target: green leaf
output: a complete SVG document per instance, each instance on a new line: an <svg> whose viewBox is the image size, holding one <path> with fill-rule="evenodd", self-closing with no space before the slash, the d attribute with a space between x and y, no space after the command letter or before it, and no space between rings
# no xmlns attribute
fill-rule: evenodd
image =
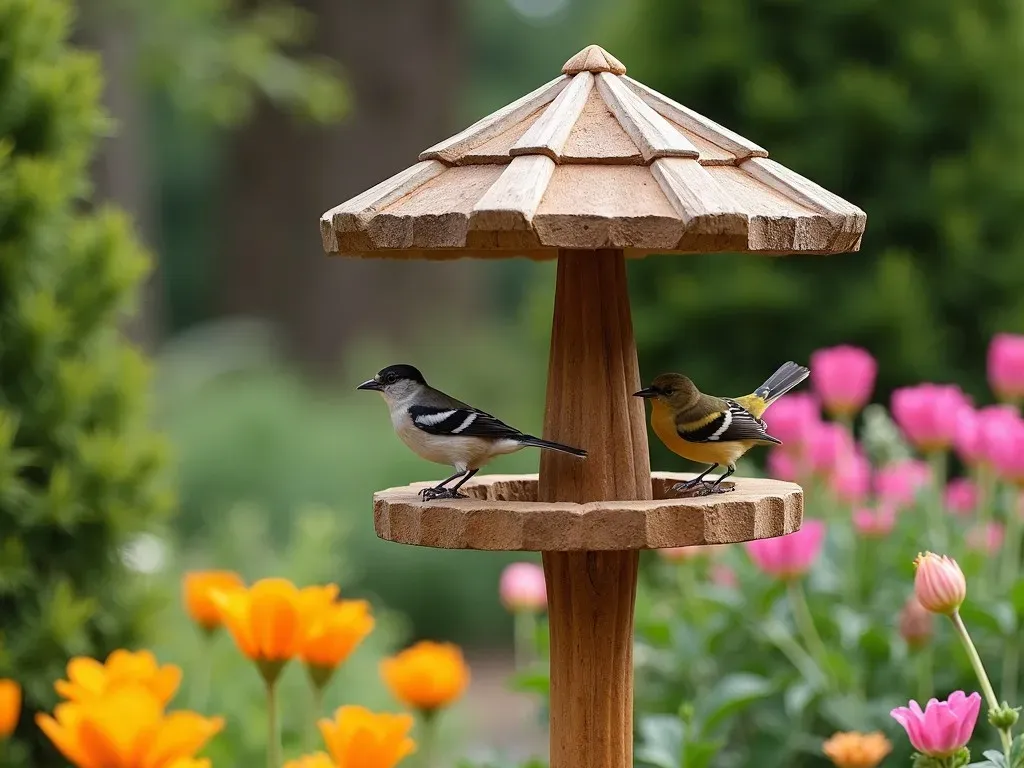
<svg viewBox="0 0 1024 768"><path fill-rule="evenodd" d="M702 734L709 735L728 718L737 714L753 702L770 694L775 690L775 686L765 678L751 674L740 673L724 677L704 699L702 710Z"/></svg>
<svg viewBox="0 0 1024 768"><path fill-rule="evenodd" d="M1012 743L1009 756L1009 764L1010 768L1024 768L1024 735L1019 735Z"/></svg>
<svg viewBox="0 0 1024 768"><path fill-rule="evenodd" d="M682 768L707 768L711 765L713 758L717 755L724 745L724 741L708 742L702 741L700 742L686 742L683 747Z"/></svg>
<svg viewBox="0 0 1024 768"><path fill-rule="evenodd" d="M508 685L509 689L517 692L533 694L538 694L546 696L550 695L550 677L548 671L526 670L513 675L509 680Z"/></svg>
<svg viewBox="0 0 1024 768"><path fill-rule="evenodd" d="M964 603L959 610L962 619L969 630L976 629L990 631L1002 636L1008 636L1014 632L1016 624L1016 616L1013 608L1009 602L997 602L982 604L975 602Z"/></svg>

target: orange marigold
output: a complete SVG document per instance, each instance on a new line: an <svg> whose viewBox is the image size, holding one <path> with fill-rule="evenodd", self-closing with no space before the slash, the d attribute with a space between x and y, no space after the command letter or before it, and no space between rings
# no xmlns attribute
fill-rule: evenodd
<svg viewBox="0 0 1024 768"><path fill-rule="evenodd" d="M20 716L22 695L20 686L16 681L8 679L0 679L0 740L8 737L16 727Z"/></svg>
<svg viewBox="0 0 1024 768"><path fill-rule="evenodd" d="M395 697L409 707L427 711L431 711L447 706L460 697L469 683L469 670L458 646L448 643L421 641L393 657L382 661L381 672L383 679Z"/></svg>
<svg viewBox="0 0 1024 768"><path fill-rule="evenodd" d="M405 757L415 751L416 744L408 735L414 723L412 716L407 714L376 714L361 706L343 706L337 710L333 719L321 719L318 724L334 763L340 766L357 766L361 768L392 768ZM328 768L323 763L313 763L302 768Z"/></svg>
<svg viewBox="0 0 1024 768"><path fill-rule="evenodd" d="M180 684L182 673L180 668L171 664L160 666L152 652L145 650L134 652L121 649L113 651L104 663L88 657L74 657L67 664L67 680L60 680L55 683L56 692L64 698L76 702L88 702L123 686L139 686L148 690L164 705L172 699Z"/></svg>
<svg viewBox="0 0 1024 768"><path fill-rule="evenodd" d="M331 674L355 649L374 628L374 620L370 613L370 604L363 600L350 600L333 604L310 616L305 631L299 655L307 666L315 683L321 686L325 685Z"/></svg>
<svg viewBox="0 0 1024 768"><path fill-rule="evenodd" d="M839 732L823 743L823 752L837 768L876 768L891 751L892 745L880 731L866 734L857 732Z"/></svg>
<svg viewBox="0 0 1024 768"><path fill-rule="evenodd" d="M184 603L188 616L209 633L221 625L221 613L214 599L214 593L245 588L245 583L236 572L221 570L188 572L185 576L183 583Z"/></svg>
<svg viewBox="0 0 1024 768"><path fill-rule="evenodd" d="M284 768L337 768L336 763L325 753L319 752L312 754L303 756L285 763Z"/></svg>
<svg viewBox="0 0 1024 768"><path fill-rule="evenodd" d="M67 702L59 704L52 715L40 714L35 717L40 728L66 758L79 768L209 768L202 762L190 761L209 739L223 728L223 718L206 718L194 712L182 711L165 714L163 702L148 689L139 685L128 685L86 702Z"/></svg>

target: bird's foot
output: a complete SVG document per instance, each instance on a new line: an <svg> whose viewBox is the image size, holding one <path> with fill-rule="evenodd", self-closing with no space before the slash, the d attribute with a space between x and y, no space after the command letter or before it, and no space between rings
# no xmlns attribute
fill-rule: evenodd
<svg viewBox="0 0 1024 768"><path fill-rule="evenodd" d="M466 494L447 488L432 487L423 489L419 492L423 501L429 501L439 499L460 499L469 498Z"/></svg>
<svg viewBox="0 0 1024 768"><path fill-rule="evenodd" d="M703 496L713 495L727 493L735 491L735 486L724 487L713 483L707 483L704 488L700 489L696 495Z"/></svg>
<svg viewBox="0 0 1024 768"><path fill-rule="evenodd" d="M701 479L691 479L691 480L679 483L672 486L671 490L678 493L684 493L693 491L692 495L705 495L706 491L711 487L714 481Z"/></svg>

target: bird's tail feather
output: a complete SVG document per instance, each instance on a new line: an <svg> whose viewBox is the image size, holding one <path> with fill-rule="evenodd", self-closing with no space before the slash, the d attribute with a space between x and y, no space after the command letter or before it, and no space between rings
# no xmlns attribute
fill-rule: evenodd
<svg viewBox="0 0 1024 768"><path fill-rule="evenodd" d="M764 400L767 406L791 390L807 378L810 374L809 369L794 362L790 361L785 363L756 390L754 394Z"/></svg>
<svg viewBox="0 0 1024 768"><path fill-rule="evenodd" d="M529 435L525 435L518 440L523 444L529 446L558 451L578 457L583 458L587 457L587 451L575 448L555 442L546 440Z"/></svg>

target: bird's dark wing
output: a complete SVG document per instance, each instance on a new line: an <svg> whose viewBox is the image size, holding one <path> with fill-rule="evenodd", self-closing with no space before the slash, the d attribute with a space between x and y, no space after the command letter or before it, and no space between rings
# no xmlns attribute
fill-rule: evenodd
<svg viewBox="0 0 1024 768"><path fill-rule="evenodd" d="M680 437L690 442L723 442L743 440L756 440L777 443L782 442L766 433L767 425L733 400L725 399L723 408L710 414L699 421L687 422L677 418L676 428Z"/></svg>
<svg viewBox="0 0 1024 768"><path fill-rule="evenodd" d="M497 439L517 439L523 437L523 433L485 412L461 403L457 406L452 402L451 407L441 406L414 405L409 408L409 413L414 425L421 430L430 434Z"/></svg>

